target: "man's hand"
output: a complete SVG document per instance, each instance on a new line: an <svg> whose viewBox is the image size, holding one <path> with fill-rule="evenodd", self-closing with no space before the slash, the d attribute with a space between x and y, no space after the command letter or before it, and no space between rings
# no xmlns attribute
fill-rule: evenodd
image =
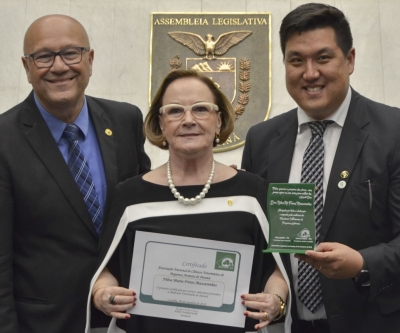
<svg viewBox="0 0 400 333"><path fill-rule="evenodd" d="M329 278L338 279L344 279L355 278L361 270L363 266L363 258L359 252L343 244L337 243L321 243L317 246L315 251L310 250L306 251L305 255L295 255L295 257L309 264Z"/></svg>

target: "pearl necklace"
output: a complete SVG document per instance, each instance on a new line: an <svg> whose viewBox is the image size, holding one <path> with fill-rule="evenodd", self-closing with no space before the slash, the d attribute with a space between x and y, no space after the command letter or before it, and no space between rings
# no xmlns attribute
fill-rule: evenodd
<svg viewBox="0 0 400 333"><path fill-rule="evenodd" d="M200 202L205 196L210 188L214 176L215 168L215 162L213 159L212 169L209 177L202 191L194 198L184 198L177 190L173 182L171 173L170 164L169 160L168 159L167 166L167 180L172 194L174 194L174 197L178 199L179 202L184 204L187 205L189 204L194 205Z"/></svg>

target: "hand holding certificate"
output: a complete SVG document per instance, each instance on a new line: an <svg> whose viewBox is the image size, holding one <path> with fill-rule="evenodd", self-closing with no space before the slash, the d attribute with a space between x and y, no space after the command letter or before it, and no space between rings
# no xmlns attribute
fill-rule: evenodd
<svg viewBox="0 0 400 333"><path fill-rule="evenodd" d="M128 311L133 314L229 326L244 327L243 307L241 303L240 295L248 291L253 258L254 246L208 240L151 233L137 231L131 268L130 288L137 291L138 296L137 305Z"/></svg>
<svg viewBox="0 0 400 333"><path fill-rule="evenodd" d="M285 302L289 289L277 265L268 280L263 293L248 294L254 246L248 245L152 233L137 231L132 260L129 289L116 286L118 282L108 269L104 269L97 281L93 293L93 301L96 307L105 313L118 319L130 319L131 314L154 317L243 328L246 316L261 321L255 325L256 331L266 326L272 321L285 315Z"/></svg>

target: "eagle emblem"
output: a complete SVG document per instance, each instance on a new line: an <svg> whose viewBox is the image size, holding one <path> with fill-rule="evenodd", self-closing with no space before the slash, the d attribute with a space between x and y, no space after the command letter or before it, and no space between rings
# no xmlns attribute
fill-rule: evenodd
<svg viewBox="0 0 400 333"><path fill-rule="evenodd" d="M195 53L200 56L204 56L204 59L210 60L214 60L216 59L215 55L220 56L224 54L233 46L237 44L242 41L252 33L251 31L233 31L225 33L220 35L216 41L212 34L205 34L206 41L200 35L193 33L188 32L174 31L167 34L176 41L189 48Z"/></svg>

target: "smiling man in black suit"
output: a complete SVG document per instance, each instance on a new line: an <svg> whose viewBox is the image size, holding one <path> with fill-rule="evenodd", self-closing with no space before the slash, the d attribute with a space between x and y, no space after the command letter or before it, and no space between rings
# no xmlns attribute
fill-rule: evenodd
<svg viewBox="0 0 400 333"><path fill-rule="evenodd" d="M27 30L24 41L24 54L22 61L33 90L26 100L0 116L0 325L2 333L84 332L87 296L90 280L95 270L99 248L99 242L113 196L114 186L119 182L150 169L150 160L144 152L141 111L133 105L85 96L84 93L91 75L94 56L86 31L80 23L71 17L60 15L49 15L37 19Z"/></svg>
<svg viewBox="0 0 400 333"><path fill-rule="evenodd" d="M350 87L350 75L354 72L355 56L350 26L343 13L336 8L325 4L310 3L300 6L288 14L283 20L280 31L280 38L286 72L286 84L288 92L297 104L297 108L251 128L248 134L243 155L242 168L262 176L270 183L295 183L306 182L317 183L316 196L319 190L320 202L315 201L318 244L315 251L307 251L306 255L296 256L283 255L295 297L291 311L293 319L292 332L297 333L325 332L340 333L398 332L400 324L400 110L370 100L362 96ZM312 181L302 181L310 174L316 179Z"/></svg>

